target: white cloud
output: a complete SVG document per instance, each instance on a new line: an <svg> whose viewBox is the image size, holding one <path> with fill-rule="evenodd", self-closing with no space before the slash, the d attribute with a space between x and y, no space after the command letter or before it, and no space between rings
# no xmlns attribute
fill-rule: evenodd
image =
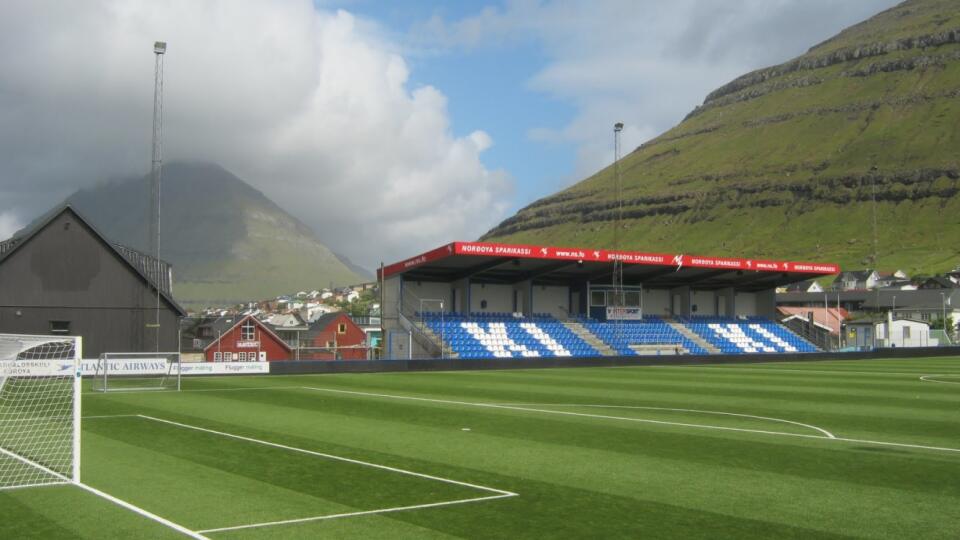
<svg viewBox="0 0 960 540"><path fill-rule="evenodd" d="M12 212L0 212L0 241L8 239L16 232L21 229L23 225Z"/></svg>
<svg viewBox="0 0 960 540"><path fill-rule="evenodd" d="M528 40L536 42L547 59L543 68L530 76L529 87L546 95L574 105L576 116L559 130L534 125L526 130L533 141L572 143L578 147L575 178L581 178L612 162L612 125L620 120L626 124L622 140L625 153L676 124L712 90L748 71L787 60L850 25L896 4L899 0L862 0L856 3L831 0L613 0L508 0L503 8L486 8L472 16L451 21L435 16L413 29L410 40L424 49L446 49L509 46Z"/></svg>
<svg viewBox="0 0 960 540"><path fill-rule="evenodd" d="M164 160L193 159L216 161L248 181L310 225L335 249L370 267L383 259L388 262L453 239L477 237L505 215L511 182L506 172L487 170L479 157L493 142L482 130L459 138L452 133L445 96L435 87L409 87L408 67L399 50L376 25L344 11L320 11L308 0L273 2L222 0L157 2L113 0L80 3L25 0L0 5L0 145L0 189L13 194L0 204L0 211L25 206L38 213L75 189L109 177L144 173L149 167L153 69L152 41L166 39Z"/></svg>

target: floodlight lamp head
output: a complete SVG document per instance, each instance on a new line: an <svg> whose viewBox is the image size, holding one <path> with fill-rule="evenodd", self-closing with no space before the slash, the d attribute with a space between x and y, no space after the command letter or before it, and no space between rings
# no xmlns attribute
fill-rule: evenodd
<svg viewBox="0 0 960 540"><path fill-rule="evenodd" d="M614 124L614 130L615 132L619 132L623 130L624 125L622 122L618 122Z"/></svg>
<svg viewBox="0 0 960 540"><path fill-rule="evenodd" d="M154 50L155 54L164 54L166 50L166 46L167 46L166 42L158 41L154 43Z"/></svg>

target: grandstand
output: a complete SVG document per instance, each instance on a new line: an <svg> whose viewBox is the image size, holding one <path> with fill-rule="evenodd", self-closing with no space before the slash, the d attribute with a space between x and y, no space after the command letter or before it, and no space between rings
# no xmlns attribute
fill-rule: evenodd
<svg viewBox="0 0 960 540"><path fill-rule="evenodd" d="M814 352L818 349L776 322L775 287L839 272L835 264L760 260L541 246L456 242L381 269L384 331L387 358L447 357L464 359L627 356L648 355L771 354ZM624 262L623 289L613 289L613 261Z"/></svg>

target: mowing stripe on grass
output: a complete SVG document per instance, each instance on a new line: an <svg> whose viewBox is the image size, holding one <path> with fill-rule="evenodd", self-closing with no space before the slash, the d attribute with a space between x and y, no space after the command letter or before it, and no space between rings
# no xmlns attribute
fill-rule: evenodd
<svg viewBox="0 0 960 540"><path fill-rule="evenodd" d="M790 372L816 374L826 374L835 375L840 374L863 375L896 376L916 376L917 372L863 371L849 370L845 369L827 370L802 369L786 368L763 368L739 367L719 365L711 366L645 366L648 367L662 369L682 369L689 370L704 369L714 371L739 371L772 372ZM624 367L634 367L632 366L612 366L617 368Z"/></svg>
<svg viewBox="0 0 960 540"><path fill-rule="evenodd" d="M206 537L196 532L125 501L108 494L81 482L74 482L69 478L40 464L11 452L0 447L0 452L14 458L31 466L39 468L45 472L63 480L62 482L46 485L62 485L66 484L73 485L147 518L157 522L193 538L201 540L207 540Z"/></svg>
<svg viewBox="0 0 960 540"><path fill-rule="evenodd" d="M219 431L192 425L145 415L136 415L144 419L217 435L253 443L316 456L384 470L471 488L503 495L516 496L516 493L471 483L445 478L393 467L305 449Z"/></svg>
<svg viewBox="0 0 960 540"><path fill-rule="evenodd" d="M138 514L149 519L157 522L190 537L199 540L209 540L206 536L196 531L190 529L152 513L144 509L85 484L81 483L75 485L91 493Z"/></svg>
<svg viewBox="0 0 960 540"><path fill-rule="evenodd" d="M373 463L281 444L201 427L146 415L134 415L143 419L247 442L349 463L388 471L401 474L470 488L495 494L478 497L398 507L393 507L345 513L314 516L284 520L247 524L202 530L199 534L205 534L229 531L308 522L366 515L378 514L446 506L485 501L517 496L517 493L490 487Z"/></svg>
<svg viewBox="0 0 960 540"><path fill-rule="evenodd" d="M941 447L904 443L835 437L831 438L826 436L728 427L634 418L571 412L489 403L480 403L406 396L313 387L302 387L309 390L393 399L408 400L498 409L523 411L579 417L619 420L633 422L727 431L752 433L834 441L850 442L855 443L956 453L960 453L960 448Z"/></svg>

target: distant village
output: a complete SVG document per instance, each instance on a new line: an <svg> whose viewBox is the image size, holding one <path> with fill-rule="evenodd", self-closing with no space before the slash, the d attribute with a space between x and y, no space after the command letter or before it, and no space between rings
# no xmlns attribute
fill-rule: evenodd
<svg viewBox="0 0 960 540"><path fill-rule="evenodd" d="M957 342L957 322L960 318L960 265L948 273L930 276L911 276L902 270L883 272L872 269L841 272L828 283L812 280L795 283L777 290L777 309L784 324L825 349L872 347L878 338L903 346L930 346L938 344L953 344Z"/></svg>
<svg viewBox="0 0 960 540"><path fill-rule="evenodd" d="M258 361L260 356L271 359L306 360L373 359L381 341L379 284L374 282L342 287L331 287L282 295L272 299L244 303L226 308L208 308L181 319L181 349L185 360L210 361Z"/></svg>

